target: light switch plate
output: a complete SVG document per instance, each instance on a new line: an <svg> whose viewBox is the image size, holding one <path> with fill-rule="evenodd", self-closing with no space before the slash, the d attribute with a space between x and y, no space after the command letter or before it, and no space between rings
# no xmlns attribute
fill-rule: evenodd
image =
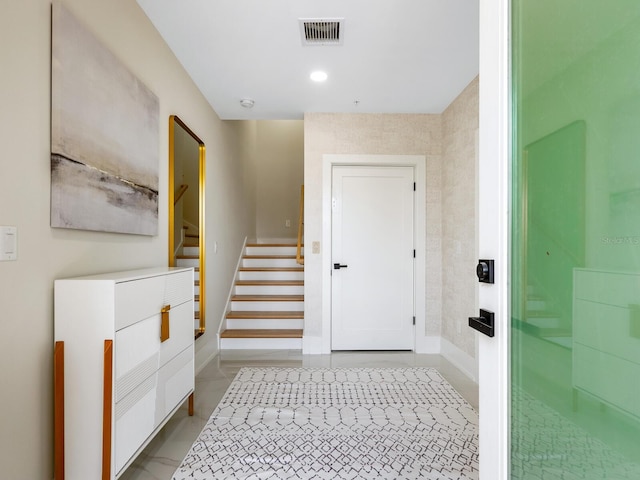
<svg viewBox="0 0 640 480"><path fill-rule="evenodd" d="M320 252L320 242L318 241L313 241L312 244L312 253L315 254L319 254Z"/></svg>
<svg viewBox="0 0 640 480"><path fill-rule="evenodd" d="M17 260L17 227L13 226L0 226L0 261L10 261Z"/></svg>

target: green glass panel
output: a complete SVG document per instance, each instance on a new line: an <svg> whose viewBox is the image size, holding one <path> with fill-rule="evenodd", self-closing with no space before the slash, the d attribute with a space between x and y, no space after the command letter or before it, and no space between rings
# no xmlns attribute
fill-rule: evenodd
<svg viewBox="0 0 640 480"><path fill-rule="evenodd" d="M590 479L597 480L640 479L640 0L512 0L513 150L511 277L511 479Z"/></svg>

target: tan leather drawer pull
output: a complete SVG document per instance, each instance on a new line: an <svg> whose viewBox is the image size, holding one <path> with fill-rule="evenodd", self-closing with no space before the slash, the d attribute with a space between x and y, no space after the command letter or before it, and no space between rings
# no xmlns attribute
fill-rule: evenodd
<svg viewBox="0 0 640 480"><path fill-rule="evenodd" d="M160 336L161 342L168 340L170 336L169 323L169 312L172 306L169 305L165 305L161 310L161 327Z"/></svg>

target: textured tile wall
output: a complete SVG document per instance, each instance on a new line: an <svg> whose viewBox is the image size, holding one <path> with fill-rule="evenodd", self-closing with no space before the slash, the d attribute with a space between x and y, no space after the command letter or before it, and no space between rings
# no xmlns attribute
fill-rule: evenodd
<svg viewBox="0 0 640 480"><path fill-rule="evenodd" d="M442 210L442 336L469 355L475 357L475 334L468 326L468 316L476 316L478 309L477 291L478 285L475 269L477 262L477 210L478 206L477 171L478 95L479 82L477 77L443 113Z"/></svg>
<svg viewBox="0 0 640 480"><path fill-rule="evenodd" d="M310 113L305 115L305 242L322 239L322 159L324 154L417 154L426 156L426 245L426 335L435 336L442 335L470 356L475 357L475 338L473 332L466 326L467 318L477 311L477 283L474 278L477 246L476 139L478 124L478 81L477 77L441 115L397 114L346 114ZM321 254L305 256L305 335L322 336L322 248Z"/></svg>
<svg viewBox="0 0 640 480"><path fill-rule="evenodd" d="M305 237L306 243L322 238L322 158L324 154L374 154L425 155L427 159L426 178L427 190L426 221L428 253L426 257L428 275L426 284L427 314L426 335L440 335L441 299L441 252L440 248L441 216L441 191L442 167L441 163L442 141L442 115L390 114L336 114L312 113L305 115ZM318 255L305 255L305 335L321 336L321 296L322 290L321 277L322 253Z"/></svg>

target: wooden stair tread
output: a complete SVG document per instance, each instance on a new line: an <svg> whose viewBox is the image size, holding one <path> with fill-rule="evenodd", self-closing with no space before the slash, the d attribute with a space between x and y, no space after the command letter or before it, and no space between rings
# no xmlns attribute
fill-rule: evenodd
<svg viewBox="0 0 640 480"><path fill-rule="evenodd" d="M245 255L244 254L243 259L294 259L297 257L294 255Z"/></svg>
<svg viewBox="0 0 640 480"><path fill-rule="evenodd" d="M242 286L304 286L304 280L238 280L235 285Z"/></svg>
<svg viewBox="0 0 640 480"><path fill-rule="evenodd" d="M194 247L198 247L199 249L199 244L197 243L187 243L183 244L183 247L189 247L193 248Z"/></svg>
<svg viewBox="0 0 640 480"><path fill-rule="evenodd" d="M220 334L220 338L302 338L303 334L303 329L227 329Z"/></svg>
<svg viewBox="0 0 640 480"><path fill-rule="evenodd" d="M293 301L304 301L304 295L235 295L232 297L232 301L263 301L267 302L272 301L280 301L284 302Z"/></svg>
<svg viewBox="0 0 640 480"><path fill-rule="evenodd" d="M246 247L297 247L297 243L276 243L262 244L250 243L252 244L247 244Z"/></svg>
<svg viewBox="0 0 640 480"><path fill-rule="evenodd" d="M253 271L274 272L303 272L305 268L301 267L240 267L238 271Z"/></svg>
<svg viewBox="0 0 640 480"><path fill-rule="evenodd" d="M186 235L185 233L185 237L194 238L199 238L199 235L197 234L191 234L187 233Z"/></svg>
<svg viewBox="0 0 640 480"><path fill-rule="evenodd" d="M304 311L231 311L227 313L226 318L231 319L285 319L283 320L292 319L304 319Z"/></svg>
<svg viewBox="0 0 640 480"><path fill-rule="evenodd" d="M199 259L199 256L197 255L178 255L177 254L176 259Z"/></svg>
<svg viewBox="0 0 640 480"><path fill-rule="evenodd" d="M200 319L200 311L194 311L194 318L196 319Z"/></svg>

